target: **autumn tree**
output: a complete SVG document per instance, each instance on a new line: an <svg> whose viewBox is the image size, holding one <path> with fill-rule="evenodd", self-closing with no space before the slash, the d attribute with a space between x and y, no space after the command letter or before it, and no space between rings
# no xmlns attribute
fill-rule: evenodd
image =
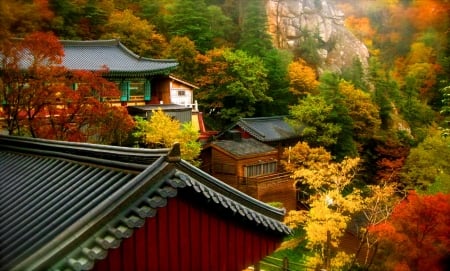
<svg viewBox="0 0 450 271"><path fill-rule="evenodd" d="M287 150L284 154L285 159L283 163L292 172L294 180L307 187L311 193L309 201L309 210L303 226L308 243L307 247L312 250L312 255L308 260L309 265L317 268L332 269L340 269L351 264L351 256L338 249L340 241L346 230L353 214L360 210L362 206L362 199L359 190L354 188L344 192L352 183L357 172L359 158L348 158L339 163L331 160L331 155L322 148L310 148L306 143L299 143L293 148ZM299 161L295 158L304 159Z"/></svg>
<svg viewBox="0 0 450 271"><path fill-rule="evenodd" d="M359 244L354 255L352 266L364 266L368 269L372 263L378 248L378 239L376 235L372 233L369 229L386 222L392 213L394 207L402 198L398 191L395 183L384 182L380 184L367 186L363 189L363 193L362 207L355 217L359 217L359 219L353 219L356 226L356 233L359 240Z"/></svg>
<svg viewBox="0 0 450 271"><path fill-rule="evenodd" d="M22 0L2 0L0 3L0 39L7 34L11 34L15 37L22 37L31 32L44 30L48 28L55 15L50 6L47 0L24 1Z"/></svg>
<svg viewBox="0 0 450 271"><path fill-rule="evenodd" d="M164 58L176 59L179 63L179 65L173 73L181 78L190 82L195 82L196 77L199 76L199 69L197 59L200 53L196 49L195 43L187 37L182 37L176 36L171 39L169 43L168 47L166 47L163 53Z"/></svg>
<svg viewBox="0 0 450 271"><path fill-rule="evenodd" d="M343 96L342 103L347 108L349 117L352 119L352 122L354 137L358 139L365 139L373 137L379 130L381 123L379 116L379 108L372 101L370 94L354 87L353 85L346 81L341 81L339 84L339 91Z"/></svg>
<svg viewBox="0 0 450 271"><path fill-rule="evenodd" d="M308 94L317 94L317 88L319 84L317 80L317 75L315 70L306 64L305 60L299 59L290 63L288 73L290 84L289 90L296 96L302 96Z"/></svg>
<svg viewBox="0 0 450 271"><path fill-rule="evenodd" d="M198 164L198 160L197 160L201 150L201 144L197 141L199 134L192 125L192 123L184 123L182 124L177 120L166 114L160 109L151 111L153 112L149 120L144 119L140 117L136 117L136 128L134 134L144 145L150 148L168 148L172 147L174 143L180 143L181 151L181 157L186 160L194 164Z"/></svg>
<svg viewBox="0 0 450 271"><path fill-rule="evenodd" d="M44 138L75 141L86 141L109 144L121 144L133 125L132 120L126 112L121 109L114 109L109 103L103 102L103 97L116 96L120 94L115 85L103 78L101 73L95 73L88 71L70 71L61 65L63 54L63 48L56 37L52 34L36 32L27 36L22 40L2 43L2 70L0 84L0 96L3 106L2 114L5 118L9 134L26 135ZM113 121L106 121L112 115L119 117ZM119 127L121 131L112 131Z"/></svg>
<svg viewBox="0 0 450 271"><path fill-rule="evenodd" d="M352 31L358 39L360 39L366 46L371 47L373 46L373 38L376 34L376 30L372 27L370 19L367 17L356 17L353 15L346 17L345 22L346 27Z"/></svg>
<svg viewBox="0 0 450 271"><path fill-rule="evenodd" d="M394 138L392 138L382 141L377 141L374 153L376 157L373 162L375 165L375 182L380 184L385 182L397 184L400 184L400 174L403 166L409 153L410 147L406 144L399 141Z"/></svg>
<svg viewBox="0 0 450 271"><path fill-rule="evenodd" d="M164 37L155 30L155 27L146 20L141 19L134 15L132 11L127 9L123 11L114 11L110 16L107 23L105 25L105 29L106 33L101 37L104 39L110 39L112 38L119 39L132 51L141 56L154 57L160 57L163 51L167 46L167 42Z"/></svg>
<svg viewBox="0 0 450 271"><path fill-rule="evenodd" d="M32 123L39 114L43 114L46 107L56 100L51 100L57 92L54 85L49 84L63 80L65 73L65 69L57 66L62 63L62 58L64 54L62 46L54 35L45 33L37 32L27 36L24 40L5 40L2 44L1 90L3 107L3 113L5 117L9 134L16 133L20 135L24 132L22 128L27 127L31 136L36 137L36 132ZM24 60L28 62L26 67L23 66Z"/></svg>
<svg viewBox="0 0 450 271"><path fill-rule="evenodd" d="M446 270L448 267L448 256L450 252L450 239L448 234L450 227L450 194L440 194L420 196L416 192L412 191L405 200L396 206L389 220L384 223L379 224L369 229L373 234L377 235L380 240L380 252L377 256L378 261L375 263L383 270Z"/></svg>

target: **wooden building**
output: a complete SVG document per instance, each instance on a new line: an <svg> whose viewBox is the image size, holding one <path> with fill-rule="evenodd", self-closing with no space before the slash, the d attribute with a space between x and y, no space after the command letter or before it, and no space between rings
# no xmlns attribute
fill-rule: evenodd
<svg viewBox="0 0 450 271"><path fill-rule="evenodd" d="M156 103L160 103L170 86L169 73L176 68L178 64L175 60L165 59L158 60L138 56L128 49L117 39L111 40L98 40L86 41L60 40L64 50L64 55L62 65L71 70L103 71L107 68L107 72L103 76L112 82L116 82L121 92L120 97L103 97L114 103L125 105L131 104L134 105L146 104L151 102Z"/></svg>
<svg viewBox="0 0 450 271"><path fill-rule="evenodd" d="M279 154L278 159L280 159L285 148L295 145L300 139L300 135L301 131L295 131L286 121L284 116L273 116L269 117L242 118L226 131L234 130L238 130L243 138L254 138L259 141L274 147L276 148Z"/></svg>
<svg viewBox="0 0 450 271"><path fill-rule="evenodd" d="M235 189L180 159L179 147L175 145L173 149L138 149L5 136L0 137L0 270L154 270L163 271L186 270L200 271L221 270L241 270L258 261L275 250L282 239L291 232L282 222L284 210L267 205Z"/></svg>
<svg viewBox="0 0 450 271"><path fill-rule="evenodd" d="M221 180L241 191L255 198L264 202L277 202L282 203L284 208L288 210L294 210L296 207L296 192L293 181L290 177L289 173L283 171L280 167L278 159L278 149L258 141L252 138L236 138L232 140L215 140L206 145L202 152L202 160L203 164L202 169Z"/></svg>
<svg viewBox="0 0 450 271"><path fill-rule="evenodd" d="M105 101L109 102L113 105L118 106L137 107L132 112L153 110L158 105L172 105L172 107L162 106L163 111L167 109L169 114L183 122L187 114L190 121L197 124L199 118L198 106L193 97L196 86L173 76L169 73L178 67L178 61L171 59L152 59L139 56L135 54L127 48L117 39L110 40L92 40L88 41L60 40L64 50L64 56L61 64L70 70L84 70L96 72L104 72L103 76L108 80L116 83L121 93L116 97L100 97ZM77 84L73 84L73 89L78 88ZM28 60L24 59L24 69ZM177 118L181 115L181 119Z"/></svg>
<svg viewBox="0 0 450 271"><path fill-rule="evenodd" d="M249 195L265 202L281 202L287 210L296 209L297 203L296 189L289 173L284 171L280 164L280 160L284 149L297 143L300 137L298 133L286 122L283 116L276 116L272 117L243 118L218 135L210 143L206 144L202 152L202 169Z"/></svg>

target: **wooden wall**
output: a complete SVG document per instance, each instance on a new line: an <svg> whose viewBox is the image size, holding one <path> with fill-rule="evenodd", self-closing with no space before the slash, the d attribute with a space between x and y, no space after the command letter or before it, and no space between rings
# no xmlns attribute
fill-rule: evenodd
<svg viewBox="0 0 450 271"><path fill-rule="evenodd" d="M167 207L159 208L156 217L148 219L142 228L136 230L130 239L123 240L120 247L109 252L107 258L96 263L93 270L100 271L130 270L181 271L239 271L258 261L275 250L281 241L282 236L274 235L265 228L250 224L237 215L229 215L221 209L221 205L216 205L214 209L208 208L213 202L208 204L194 199L200 195L192 193L169 199Z"/></svg>
<svg viewBox="0 0 450 271"><path fill-rule="evenodd" d="M231 185L235 186L239 185L239 180L241 180L244 175L244 166L258 163L258 161L268 161L277 159L277 152L275 151L264 154L260 154L256 156L240 159L236 159L228 154L218 150L212 147L211 156L211 174L215 176L221 180ZM218 169L221 165L225 165L231 169L232 167L232 171L228 172L219 171Z"/></svg>

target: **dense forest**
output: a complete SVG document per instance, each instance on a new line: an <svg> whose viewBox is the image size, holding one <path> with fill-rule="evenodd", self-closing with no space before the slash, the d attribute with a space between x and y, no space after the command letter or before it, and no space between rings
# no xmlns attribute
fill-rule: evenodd
<svg viewBox="0 0 450 271"><path fill-rule="evenodd" d="M144 57L177 59L180 65L174 73L179 77L200 86L195 95L211 130L221 130L242 117L285 115L290 123L302 133L303 142L294 147L291 156L308 162L286 165L298 180L299 186L313 194L339 198L342 208L327 208L333 218L333 230L314 232L321 228L317 217L327 212L310 201L310 220L305 222L295 212L288 218L307 236L323 236L314 241L310 238L305 250L315 251L307 263L331 267L355 266L354 260L330 248L340 247L337 241L352 218L363 215L370 222L364 233L366 243L374 246L384 239L383 246L378 247L381 270L442 270L442 258L450 252L448 234L450 197L450 0L331 0L345 15L345 26L369 49L368 67L355 59L354 64L338 72L319 70L316 63L320 38L313 33L305 33L304 42L290 50L277 48L267 28L266 0L1 0L0 5L0 43L14 37L24 37L36 32L51 32L60 39L88 40L117 38L134 52ZM425 230L413 233L407 223L435 227L418 218L429 217L429 222L448 225L433 228L425 239ZM408 234L424 237L421 241L407 243ZM375 270L376 259L364 262L363 267ZM335 178L343 181L337 184L324 181ZM407 201L397 204L412 189ZM325 175L323 168L330 170Z"/></svg>

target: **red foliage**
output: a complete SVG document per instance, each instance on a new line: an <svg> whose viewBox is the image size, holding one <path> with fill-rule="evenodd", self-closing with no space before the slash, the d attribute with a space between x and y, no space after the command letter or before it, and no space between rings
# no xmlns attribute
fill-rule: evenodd
<svg viewBox="0 0 450 271"><path fill-rule="evenodd" d="M102 72L97 73L88 71L70 71L61 65L64 54L63 47L55 36L49 33L31 33L24 39L15 43L4 43L1 48L7 60L3 62L0 86L1 95L4 101L3 114L7 121L9 134L24 134L25 129L34 137L73 141L92 141L109 144L119 141L133 128L133 122L130 116L122 109L113 108L106 100L107 97L119 97L119 91L114 83L108 81L102 77ZM119 132L111 129L121 129ZM111 116L118 118L113 120ZM104 135L110 133L109 137Z"/></svg>
<svg viewBox="0 0 450 271"><path fill-rule="evenodd" d="M379 237L382 247L389 248L389 253L386 260L386 266L391 270L445 270L442 265L443 261L450 253L450 194L441 194L421 196L412 191L407 198L396 206L389 220L385 223L371 227L369 231Z"/></svg>
<svg viewBox="0 0 450 271"><path fill-rule="evenodd" d="M398 143L391 141L386 141L376 147L376 150L378 158L376 163L377 167L376 176L377 181L381 183L386 182L399 182L399 175L401 168L402 168L409 153L409 148Z"/></svg>

